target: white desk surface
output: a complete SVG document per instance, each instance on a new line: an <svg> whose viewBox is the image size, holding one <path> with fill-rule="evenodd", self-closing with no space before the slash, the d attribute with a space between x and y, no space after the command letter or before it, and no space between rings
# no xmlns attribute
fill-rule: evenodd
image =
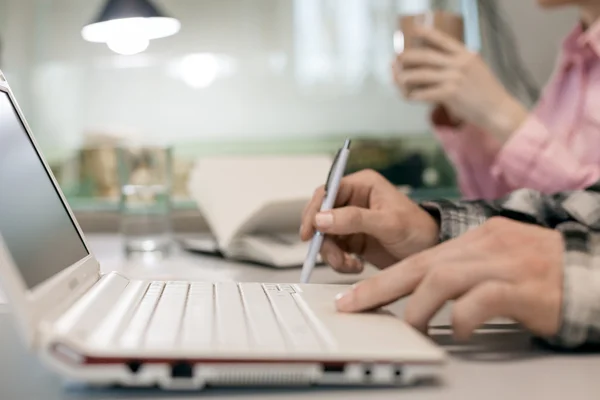
<svg viewBox="0 0 600 400"><path fill-rule="evenodd" d="M530 336L513 325L500 324L483 328L470 343L457 344L452 341L448 328L449 310L445 308L432 323L437 327L430 332L434 340L447 349L451 357L439 383L420 387L395 389L242 389L230 390L214 389L201 393L171 393L154 390L101 390L72 387L64 384L59 377L42 367L34 356L28 353L21 347L11 319L4 306L0 306L0 399L7 400L36 399L52 400L65 399L109 399L184 398L295 399L403 399L420 400L455 399L465 400L478 399L535 399L553 400L596 399L600 397L600 353L556 353L539 346ZM178 254L163 263L145 265L133 262L126 262L121 254L120 241L116 236L92 236L88 237L92 250L100 261L104 272L117 269L133 276L174 279L222 280L277 282L294 282L298 280L299 270L278 270L229 262L213 258L188 254ZM325 267L315 270L314 281L321 283L351 283L355 278L336 274ZM400 314L403 306L402 301L392 308ZM368 270L364 276L374 273Z"/></svg>

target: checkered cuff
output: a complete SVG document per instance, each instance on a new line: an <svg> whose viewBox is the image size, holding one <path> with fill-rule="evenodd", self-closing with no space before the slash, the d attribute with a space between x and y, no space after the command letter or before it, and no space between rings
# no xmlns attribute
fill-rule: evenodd
<svg viewBox="0 0 600 400"><path fill-rule="evenodd" d="M433 201L422 203L421 207L431 214L436 217L440 226L440 243L457 237L474 228L481 226L488 218L486 210L477 203L461 202L459 203L446 200Z"/></svg>
<svg viewBox="0 0 600 400"><path fill-rule="evenodd" d="M588 228L578 223L569 222L562 224L557 228L563 235L565 246L563 281L563 292L561 316L561 326L556 336L546 339L549 344L566 348L576 348L586 344L600 344L600 254L596 254L600 243L600 238L597 233L590 232Z"/></svg>

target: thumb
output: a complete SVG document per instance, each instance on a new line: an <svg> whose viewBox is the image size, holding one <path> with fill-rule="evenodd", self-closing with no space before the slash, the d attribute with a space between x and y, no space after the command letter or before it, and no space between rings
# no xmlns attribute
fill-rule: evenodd
<svg viewBox="0 0 600 400"><path fill-rule="evenodd" d="M349 206L318 213L315 217L315 227L320 231L327 234L340 235L348 235L352 234L363 233L377 238L386 231L382 228L386 222L385 214L381 212L353 206Z"/></svg>

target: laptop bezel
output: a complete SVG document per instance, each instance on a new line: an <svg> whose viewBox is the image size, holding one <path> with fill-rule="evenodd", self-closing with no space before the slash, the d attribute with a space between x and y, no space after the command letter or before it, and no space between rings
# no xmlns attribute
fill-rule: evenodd
<svg viewBox="0 0 600 400"><path fill-rule="evenodd" d="M36 286L28 288L5 243L0 232L0 284L26 338L26 342L31 346L35 346L37 328L42 318L50 314L58 305L71 303L75 298L85 287L89 287L99 279L100 273L99 264L91 251L79 224L61 189L44 157L18 104L6 80L0 70L0 91L7 94L21 121L30 140L59 196L62 203L76 230L88 252L88 256L69 266Z"/></svg>

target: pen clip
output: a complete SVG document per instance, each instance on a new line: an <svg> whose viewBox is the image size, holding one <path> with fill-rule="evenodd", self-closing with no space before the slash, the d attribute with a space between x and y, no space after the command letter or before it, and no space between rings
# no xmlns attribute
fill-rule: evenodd
<svg viewBox="0 0 600 400"><path fill-rule="evenodd" d="M341 153L342 149L339 149L337 152L333 162L332 162L327 178L325 185L325 194L327 194L330 184L331 179L333 172L335 169Z"/></svg>

